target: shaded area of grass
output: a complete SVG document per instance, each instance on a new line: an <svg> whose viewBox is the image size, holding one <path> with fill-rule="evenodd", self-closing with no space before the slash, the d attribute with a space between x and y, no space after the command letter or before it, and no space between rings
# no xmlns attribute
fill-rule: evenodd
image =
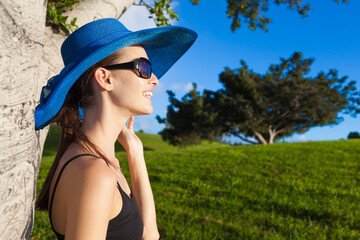
<svg viewBox="0 0 360 240"><path fill-rule="evenodd" d="M159 135L139 134L144 144L147 165L156 203L158 224L162 239L360 239L360 212L359 208L360 198L360 140L324 142L316 142L232 147L216 143L205 143L199 146L183 149L176 148L164 143ZM47 213L36 212L36 221L32 239L54 239L48 223ZM38 187L43 182L54 156L44 155L39 176ZM125 151L118 151L117 155L126 177L130 180Z"/></svg>

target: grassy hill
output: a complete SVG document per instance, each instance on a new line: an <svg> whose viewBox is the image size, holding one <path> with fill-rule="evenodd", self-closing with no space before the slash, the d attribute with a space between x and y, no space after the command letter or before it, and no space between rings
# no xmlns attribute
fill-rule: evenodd
<svg viewBox="0 0 360 240"><path fill-rule="evenodd" d="M183 148L173 147L162 141L159 135L137 133L144 143L145 157L154 194L157 211L157 216L161 239L360 239L360 156L360 140L347 140L326 142L287 143L262 146L230 146L218 143L204 143L198 146ZM51 128L45 147L39 176L38 189L42 184L56 152L59 129ZM47 213L36 212L34 229L32 239L55 239L48 222ZM126 176L129 180L126 155L121 146L117 145L117 156Z"/></svg>

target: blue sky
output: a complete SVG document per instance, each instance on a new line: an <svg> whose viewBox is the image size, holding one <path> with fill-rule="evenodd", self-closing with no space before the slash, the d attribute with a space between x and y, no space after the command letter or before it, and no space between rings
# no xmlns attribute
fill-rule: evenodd
<svg viewBox="0 0 360 240"><path fill-rule="evenodd" d="M155 120L156 114L164 118L169 104L166 90L172 90L179 99L192 88L191 82L196 82L201 93L203 89L216 90L222 87L219 81L219 74L227 67L234 69L240 67L240 60L245 60L250 69L258 73L265 73L270 65L279 63L281 58L289 58L295 51L302 52L305 58L316 58L311 68L310 76L315 76L321 71L326 72L330 69L334 68L338 70L340 76L348 76L348 79L357 81L356 87L360 90L360 31L358 15L360 8L360 0L349 0L349 4L337 4L334 0L308 1L312 6L307 18L302 18L293 10L289 10L284 6L271 5L270 10L266 15L274 20L268 27L269 31L267 33L261 30L252 31L245 25L234 33L230 31L231 19L226 18L226 1L207 0L209 1L201 1L199 5L194 6L188 1L173 1L173 8L179 15L179 20L172 23L176 25L190 28L198 33L198 39L192 47L160 80L160 84L154 88L153 104L154 110L152 115L136 117L134 125L136 131L141 129L148 133L158 133L164 127ZM284 140L288 142L329 140L346 139L350 131L360 131L360 115L356 118L340 114L345 120L338 125L334 126L315 127L303 134L297 134ZM144 7L132 6L120 19L129 29L134 31L155 26Z"/></svg>

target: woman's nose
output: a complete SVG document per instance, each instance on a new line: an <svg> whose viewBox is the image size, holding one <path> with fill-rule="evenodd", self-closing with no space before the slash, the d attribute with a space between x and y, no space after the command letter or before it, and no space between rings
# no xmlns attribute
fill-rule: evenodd
<svg viewBox="0 0 360 240"><path fill-rule="evenodd" d="M154 86L158 85L159 83L159 81L155 74L152 74L151 78L149 79L149 83Z"/></svg>

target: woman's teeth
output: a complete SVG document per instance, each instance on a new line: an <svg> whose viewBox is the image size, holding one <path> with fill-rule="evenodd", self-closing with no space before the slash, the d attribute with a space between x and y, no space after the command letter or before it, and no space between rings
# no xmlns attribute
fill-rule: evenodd
<svg viewBox="0 0 360 240"><path fill-rule="evenodd" d="M152 96L153 96L152 92L143 92L143 96L147 97Z"/></svg>

